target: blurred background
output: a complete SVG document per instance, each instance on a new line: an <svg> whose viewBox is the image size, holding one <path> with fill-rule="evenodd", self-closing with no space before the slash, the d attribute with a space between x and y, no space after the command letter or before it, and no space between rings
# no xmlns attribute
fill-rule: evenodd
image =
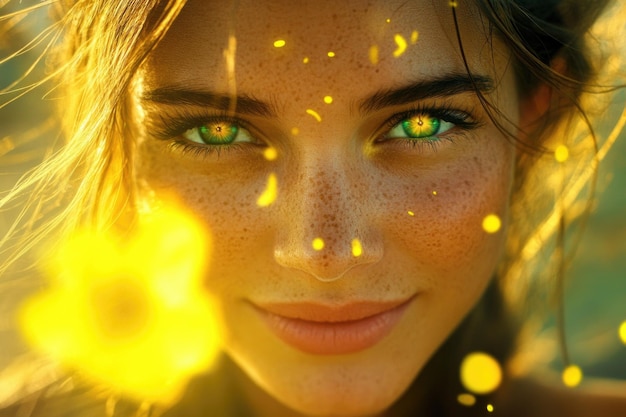
<svg viewBox="0 0 626 417"><path fill-rule="evenodd" d="M626 379L626 345L619 338L618 329L626 320L626 133L622 133L600 168L596 207L588 223L573 265L569 270L566 291L566 333L572 361L580 366L586 375ZM0 109L0 196L4 196L19 177L42 159L46 150L40 143L53 141L57 138L56 125L45 120L53 119L52 100L46 94L50 85L37 89ZM7 277L0 277L0 372L19 353L26 350L15 331L14 310L24 296L24 289L18 285L13 285ZM28 16L18 15L0 22L0 59L25 46L48 25L46 8ZM4 88L23 74L42 51L42 46L34 46L30 52L0 64L0 89ZM547 317L542 337L549 347L544 361L557 369L561 368L553 317ZM0 0L0 16L39 2ZM610 110L613 125L626 104L626 92L617 94ZM6 233L12 213L0 213L0 234ZM44 74L45 61L27 78L36 81ZM0 103L5 103L17 95L0 95Z"/></svg>

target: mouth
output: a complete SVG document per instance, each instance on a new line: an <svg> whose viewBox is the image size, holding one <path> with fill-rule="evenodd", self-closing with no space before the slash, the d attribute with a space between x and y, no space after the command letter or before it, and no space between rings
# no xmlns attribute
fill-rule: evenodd
<svg viewBox="0 0 626 417"><path fill-rule="evenodd" d="M416 297L415 296L403 300L387 302L358 302L335 306L312 303L280 303L253 305L262 319L273 333L285 343L303 352L318 355L337 355L354 353L371 347L377 344L389 334L402 317L404 312Z"/></svg>

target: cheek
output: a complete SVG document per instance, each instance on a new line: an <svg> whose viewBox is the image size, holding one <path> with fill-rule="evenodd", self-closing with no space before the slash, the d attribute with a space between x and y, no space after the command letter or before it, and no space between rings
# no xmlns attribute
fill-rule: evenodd
<svg viewBox="0 0 626 417"><path fill-rule="evenodd" d="M432 171L424 171L404 181L395 195L391 196L389 206L394 208L395 222L385 222L389 245L395 245L386 252L405 254L405 259L410 257L419 275L427 277L431 281L427 285L450 285L469 276L489 278L492 274L503 246L505 224L496 233L487 233L483 228L483 221L489 214L495 214L504 224L507 214L512 181L513 152L507 144L495 149L482 150Z"/></svg>

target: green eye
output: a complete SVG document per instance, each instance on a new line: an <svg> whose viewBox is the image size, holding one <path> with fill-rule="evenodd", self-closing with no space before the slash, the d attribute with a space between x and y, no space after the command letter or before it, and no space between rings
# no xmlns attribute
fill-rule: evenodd
<svg viewBox="0 0 626 417"><path fill-rule="evenodd" d="M430 116L427 114L421 113L403 120L392 128L385 136L388 138L398 138L438 140L436 136L454 127L454 124L439 118Z"/></svg>
<svg viewBox="0 0 626 417"><path fill-rule="evenodd" d="M228 145L234 142L251 142L252 140L248 131L242 128L237 124L232 122L219 120L221 121L209 122L197 127L188 130L182 135L187 139L193 142L208 145Z"/></svg>

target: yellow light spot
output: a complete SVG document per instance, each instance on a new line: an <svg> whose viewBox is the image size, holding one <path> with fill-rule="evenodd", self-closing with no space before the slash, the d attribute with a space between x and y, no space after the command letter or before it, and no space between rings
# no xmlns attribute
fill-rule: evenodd
<svg viewBox="0 0 626 417"><path fill-rule="evenodd" d="M309 62L309 57L304 57L302 62L305 64L308 64Z"/></svg>
<svg viewBox="0 0 626 417"><path fill-rule="evenodd" d="M416 43L418 40L419 34L417 30L413 30L415 31L412 31L410 39L411 44L416 44Z"/></svg>
<svg viewBox="0 0 626 417"><path fill-rule="evenodd" d="M324 247L324 242L322 238L316 237L318 238L313 239L312 244L313 249L317 251L321 251Z"/></svg>
<svg viewBox="0 0 626 417"><path fill-rule="evenodd" d="M272 147L269 147L264 150L263 154L266 160L267 159L268 161L272 161L276 159L277 157L277 152L276 148Z"/></svg>
<svg viewBox="0 0 626 417"><path fill-rule="evenodd" d="M287 41L280 39L275 41L274 42L273 44L275 48L281 48L285 46Z"/></svg>
<svg viewBox="0 0 626 417"><path fill-rule="evenodd" d="M257 200L257 206L262 207L266 207L272 204L275 200L277 196L277 179L275 173L270 173L265 190L259 197Z"/></svg>
<svg viewBox="0 0 626 417"><path fill-rule="evenodd" d="M390 17L389 19L388 17L386 20L386 23L390 23L391 21Z"/></svg>
<svg viewBox="0 0 626 417"><path fill-rule="evenodd" d="M432 195L435 196L439 195L438 194L438 192L436 191L432 191Z"/></svg>
<svg viewBox="0 0 626 417"><path fill-rule="evenodd" d="M497 232L501 227L501 221L499 217L495 214L489 214L483 219L482 226L485 232L492 234Z"/></svg>
<svg viewBox="0 0 626 417"><path fill-rule="evenodd" d="M457 396L457 401L461 404L465 406L469 407L473 406L476 402L476 399L474 395L467 393L462 393Z"/></svg>
<svg viewBox="0 0 626 417"><path fill-rule="evenodd" d="M335 52L331 51L330 50L327 54L328 57L332 58L336 56Z"/></svg>
<svg viewBox="0 0 626 417"><path fill-rule="evenodd" d="M625 321L621 323L619 330L619 336L622 342L622 343L626 344L626 321Z"/></svg>
<svg viewBox="0 0 626 417"><path fill-rule="evenodd" d="M450 0L449 2L449 6L455 8L459 5L458 4L457 0Z"/></svg>
<svg viewBox="0 0 626 417"><path fill-rule="evenodd" d="M379 49L377 45L372 45L369 50L369 59L372 64L375 65L378 63L379 59Z"/></svg>
<svg viewBox="0 0 626 417"><path fill-rule="evenodd" d="M497 389L501 382L502 378L502 371L499 362L488 354L481 352L474 352L467 355L462 362L460 370L460 378L463 385L467 390L477 394L487 394Z"/></svg>
<svg viewBox="0 0 626 417"><path fill-rule="evenodd" d="M50 282L48 289L29 299L20 312L20 326L27 340L35 347L64 365L77 370L94 382L108 387L125 395L144 401L172 402L177 400L190 379L197 373L206 371L217 357L219 336L215 325L213 308L204 291L203 278L206 271L204 260L210 251L210 243L204 226L177 207L161 205L142 212L133 233L122 236L86 230L78 232L60 245L59 251L47 263Z"/></svg>
<svg viewBox="0 0 626 417"><path fill-rule="evenodd" d="M564 145L558 145L554 152L555 159L559 162L562 163L566 161L569 157L569 152L568 148Z"/></svg>
<svg viewBox="0 0 626 417"><path fill-rule="evenodd" d="M297 136L299 133L299 128L295 127L294 126L291 130L291 134L294 136Z"/></svg>
<svg viewBox="0 0 626 417"><path fill-rule="evenodd" d="M562 380L565 385L572 388L578 386L582 380L583 376L582 371L578 366L574 365L570 365L563 370L562 376Z"/></svg>
<svg viewBox="0 0 626 417"><path fill-rule="evenodd" d="M394 37L394 41L396 42L397 46L396 50L393 52L393 56L397 58L403 54L406 51L407 47L407 43L405 39L399 34L395 34Z"/></svg>
<svg viewBox="0 0 626 417"><path fill-rule="evenodd" d="M492 404L488 404L486 407L487 411L490 413L494 411L494 406Z"/></svg>
<svg viewBox="0 0 626 417"><path fill-rule="evenodd" d="M323 101L327 104L331 104L333 102L333 98L330 96L325 96L323 99Z"/></svg>
<svg viewBox="0 0 626 417"><path fill-rule="evenodd" d="M409 211L407 212L409 216L414 216L415 215L413 211Z"/></svg>
<svg viewBox="0 0 626 417"><path fill-rule="evenodd" d="M318 122L321 122L322 119L320 115L316 111L311 109L307 109L306 112L308 114L315 118Z"/></svg>
<svg viewBox="0 0 626 417"><path fill-rule="evenodd" d="M356 238L352 240L351 245L352 250L352 254L354 257L358 257L362 255L362 247L361 243L359 239Z"/></svg>

